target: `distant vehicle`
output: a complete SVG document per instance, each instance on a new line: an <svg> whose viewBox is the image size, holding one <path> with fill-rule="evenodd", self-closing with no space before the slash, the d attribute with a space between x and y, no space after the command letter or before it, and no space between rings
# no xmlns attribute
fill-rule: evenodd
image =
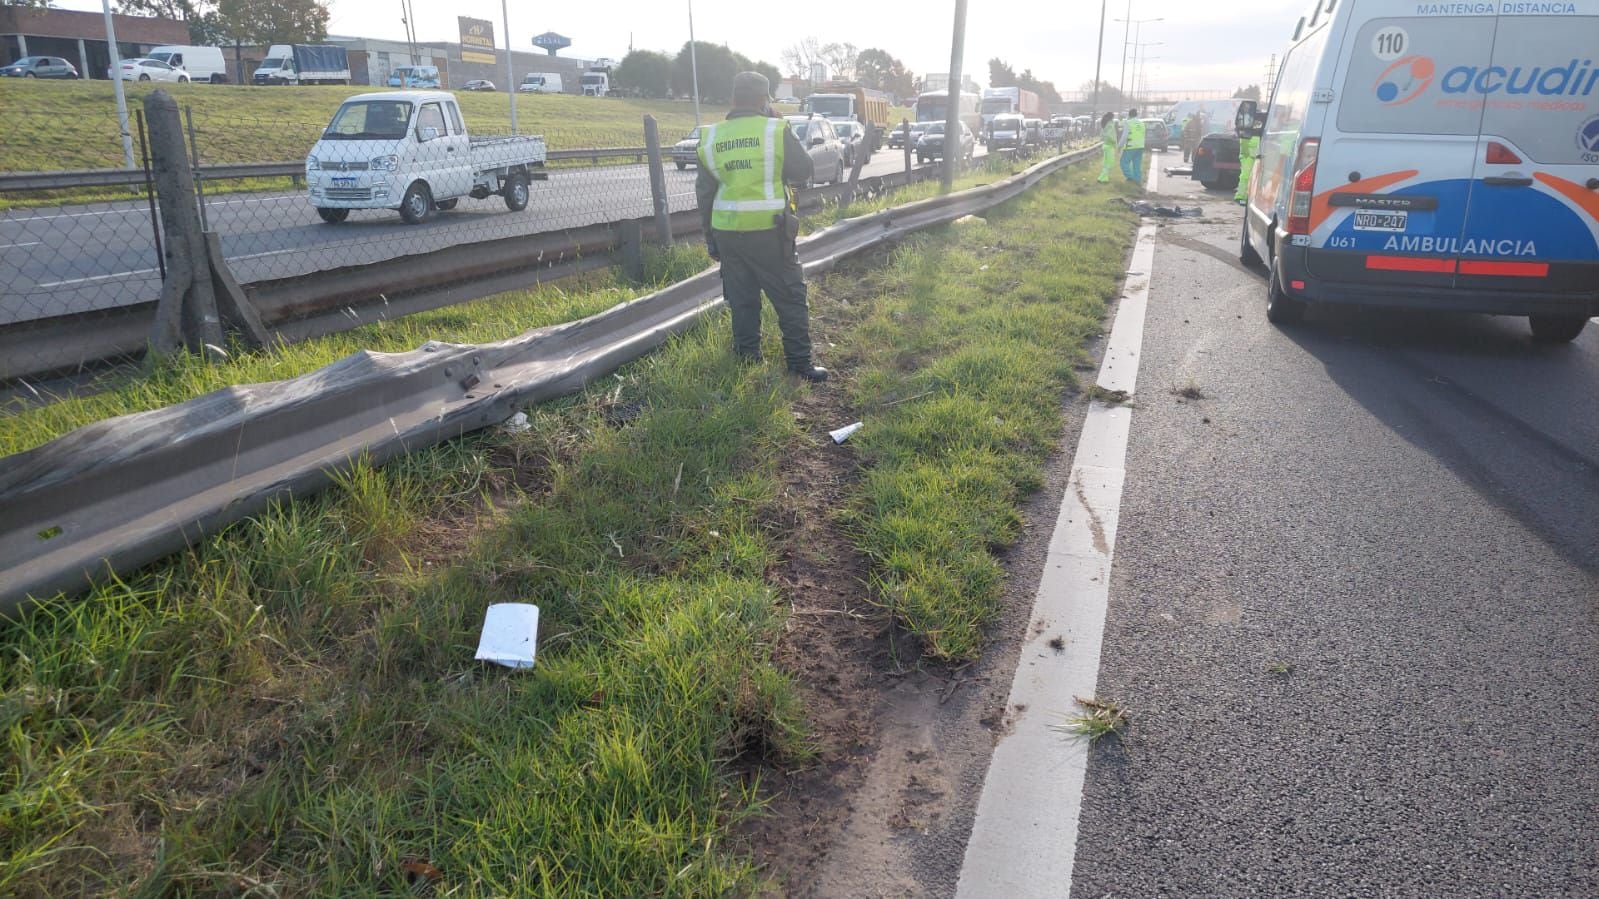
<svg viewBox="0 0 1599 899"><path fill-rule="evenodd" d="M1046 123L1043 130L1043 139L1050 143L1060 143L1072 136L1076 128L1075 122L1071 117L1063 116L1055 116Z"/></svg>
<svg viewBox="0 0 1599 899"><path fill-rule="evenodd" d="M562 75L553 73L528 73L524 78L518 89L519 92L538 93L563 93Z"/></svg>
<svg viewBox="0 0 1599 899"><path fill-rule="evenodd" d="M679 171L683 170L689 165L698 165L697 151L700 137L700 127L692 130L681 140L675 143L669 153Z"/></svg>
<svg viewBox="0 0 1599 899"><path fill-rule="evenodd" d="M1167 123L1172 133L1180 136L1184 126L1193 115L1199 114L1203 116L1202 121L1206 124L1205 135L1216 131L1231 133L1232 124L1242 101L1235 99L1197 101L1193 100L1180 101L1161 116Z"/></svg>
<svg viewBox="0 0 1599 899"><path fill-rule="evenodd" d="M910 145L914 148L916 144L920 139L934 123L925 121L912 122L909 138Z"/></svg>
<svg viewBox="0 0 1599 899"><path fill-rule="evenodd" d="M270 45L265 57L253 73L252 82L258 85L322 84L348 84L351 76L346 48L336 45L295 45Z"/></svg>
<svg viewBox="0 0 1599 899"><path fill-rule="evenodd" d="M491 81L484 79L474 79L467 82L463 89L470 92L493 92L497 91L496 85Z"/></svg>
<svg viewBox="0 0 1599 899"><path fill-rule="evenodd" d="M1164 120L1157 118L1143 118L1139 120L1145 124L1145 147L1154 152L1161 152L1168 148L1171 142L1171 131Z"/></svg>
<svg viewBox="0 0 1599 899"><path fill-rule="evenodd" d="M184 70L175 68L163 62L147 58L135 57L121 61L120 76L123 81L188 83L191 79ZM113 77L111 70L108 66L107 78Z"/></svg>
<svg viewBox="0 0 1599 899"><path fill-rule="evenodd" d="M1028 118L1024 120L1025 122L1025 138L1027 146L1040 146L1044 141L1043 133L1044 125L1043 120L1038 118Z"/></svg>
<svg viewBox="0 0 1599 899"><path fill-rule="evenodd" d="M829 82L818 86L815 91L804 98L801 105L801 113L821 115L836 122L852 120L875 126L878 130L872 149L873 153L882 146L883 135L890 127L890 99L886 92L867 88L855 82Z"/></svg>
<svg viewBox="0 0 1599 899"><path fill-rule="evenodd" d="M309 200L325 223L343 223L351 209L397 209L405 223L417 224L434 211L452 210L463 195L478 199L499 195L511 211L523 210L529 201L531 180L547 180L544 168L548 153L542 136L475 138L468 135L454 95L439 91L397 91L360 94L343 101L306 160L306 180Z"/></svg>
<svg viewBox="0 0 1599 899"><path fill-rule="evenodd" d="M804 116L797 115L785 117L791 129L806 148L815 168L814 182L839 183L844 179L845 153L844 144L838 137L831 122L823 116Z"/></svg>
<svg viewBox="0 0 1599 899"><path fill-rule="evenodd" d="M847 167L853 167L857 154L861 156L863 164L869 161L872 154L872 148L864 146L867 126L855 121L834 122L835 132L845 147L845 157L844 162Z"/></svg>
<svg viewBox="0 0 1599 899"><path fill-rule="evenodd" d="M417 89L435 89L440 87L438 66L430 65L394 66L387 81L387 86L391 87Z"/></svg>
<svg viewBox="0 0 1599 899"><path fill-rule="evenodd" d="M580 78L581 91L584 96L603 97L608 95L610 91L610 83L608 73L601 71L589 71L582 74Z"/></svg>
<svg viewBox="0 0 1599 899"><path fill-rule="evenodd" d="M64 58L44 56L26 56L0 68L0 76L9 77L23 77L57 79L76 79L80 77L78 70Z"/></svg>
<svg viewBox="0 0 1599 899"><path fill-rule="evenodd" d="M913 144L913 141L908 141L908 136L912 127L909 123L902 122L900 125L896 125L888 134L888 146L891 148L903 148L908 142Z"/></svg>
<svg viewBox="0 0 1599 899"><path fill-rule="evenodd" d="M1527 316L1533 338L1553 343L1575 340L1599 309L1599 118L1595 114L1599 78L1590 61L1599 42L1599 12L1591 3L1539 4L1536 16L1512 4L1443 4L1433 7L1395 0L1361 0L1315 7L1300 19L1280 66L1268 110L1260 117L1249 100L1229 122L1235 132L1259 133L1259 152L1248 187L1240 260L1268 268L1266 317L1275 324L1293 323L1315 304L1349 304Z"/></svg>
<svg viewBox="0 0 1599 899"><path fill-rule="evenodd" d="M162 62L172 67L183 69L192 81L225 85L229 80L222 50L213 46L169 45L156 47L147 54L147 58Z"/></svg>
<svg viewBox="0 0 1599 899"><path fill-rule="evenodd" d="M1213 131L1203 137L1192 155L1191 178L1200 182L1208 189L1233 190L1236 186L1240 175L1239 140L1233 133Z"/></svg>
<svg viewBox="0 0 1599 899"><path fill-rule="evenodd" d="M945 154L945 122L933 122L918 141L915 148L918 159L922 163L943 158ZM969 128L962 121L959 139L959 157L970 161L975 155L975 140Z"/></svg>
<svg viewBox="0 0 1599 899"><path fill-rule="evenodd" d="M1019 114L1004 113L996 115L989 122L985 144L990 152L1008 149L1014 150L1021 149L1026 142L1027 131L1024 118Z"/></svg>
<svg viewBox="0 0 1599 899"><path fill-rule="evenodd" d="M922 122L942 122L946 120L946 109L948 101L948 91L929 91L919 95L916 102L915 113L916 120ZM959 98L960 109L957 117L972 131L981 131L980 101L978 95L973 93L960 93Z"/></svg>
<svg viewBox="0 0 1599 899"><path fill-rule="evenodd" d="M982 128L986 128L994 116L1002 114L1019 114L1026 118L1040 117L1047 111L1041 99L1036 93L1015 86L985 89L982 93L980 103L980 120Z"/></svg>

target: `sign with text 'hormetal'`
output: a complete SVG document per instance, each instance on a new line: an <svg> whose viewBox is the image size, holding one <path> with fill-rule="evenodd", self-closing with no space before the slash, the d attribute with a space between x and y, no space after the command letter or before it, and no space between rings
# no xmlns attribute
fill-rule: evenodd
<svg viewBox="0 0 1599 899"><path fill-rule="evenodd" d="M496 62L493 24L489 21L462 16L458 17L461 48L461 61L466 62L492 64Z"/></svg>

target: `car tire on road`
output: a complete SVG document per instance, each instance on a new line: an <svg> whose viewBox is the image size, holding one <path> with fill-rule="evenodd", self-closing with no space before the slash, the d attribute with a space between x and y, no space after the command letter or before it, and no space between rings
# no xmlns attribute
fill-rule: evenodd
<svg viewBox="0 0 1599 899"><path fill-rule="evenodd" d="M36 74L32 72L27 72L24 77L29 78L36 78Z"/></svg>
<svg viewBox="0 0 1599 899"><path fill-rule="evenodd" d="M1248 226L1248 212L1246 208L1240 243L1239 258L1241 263L1247 268L1258 271L1264 267L1264 262L1262 257L1253 247L1250 241Z"/></svg>
<svg viewBox="0 0 1599 899"><path fill-rule="evenodd" d="M1551 343L1565 343L1576 339L1583 331L1588 321L1587 315L1556 315L1552 316L1529 316L1529 325L1536 341Z"/></svg>
<svg viewBox="0 0 1599 899"><path fill-rule="evenodd" d="M453 210L457 206L459 198L452 198L438 201L434 204L434 208L438 211L448 211Z"/></svg>
<svg viewBox="0 0 1599 899"><path fill-rule="evenodd" d="M529 201L529 183L527 175L523 173L514 173L506 181L503 191L504 202L507 208L513 212L525 209Z"/></svg>
<svg viewBox="0 0 1599 899"><path fill-rule="evenodd" d="M399 209L402 220L408 224L417 224L425 220L433 208L433 203L430 190L424 181L416 181L409 186L402 198Z"/></svg>
<svg viewBox="0 0 1599 899"><path fill-rule="evenodd" d="M345 208L339 208L319 207L317 210L319 216L325 223L332 224L339 224L344 222L348 218L349 210Z"/></svg>
<svg viewBox="0 0 1599 899"><path fill-rule="evenodd" d="M1298 324L1303 320L1306 309L1305 301L1289 296L1282 287L1277 256L1273 254L1270 270L1268 275L1267 318L1271 323L1280 327Z"/></svg>
<svg viewBox="0 0 1599 899"><path fill-rule="evenodd" d="M143 82L147 82L151 80L150 76L147 74L141 74L138 79L139 81Z"/></svg>

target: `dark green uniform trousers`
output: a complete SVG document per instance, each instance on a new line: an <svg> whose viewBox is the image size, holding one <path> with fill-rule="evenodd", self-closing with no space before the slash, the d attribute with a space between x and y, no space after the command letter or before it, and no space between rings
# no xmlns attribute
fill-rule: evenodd
<svg viewBox="0 0 1599 899"><path fill-rule="evenodd" d="M731 310L734 352L753 357L760 353L760 297L763 290L775 310L780 327L786 365L791 369L811 367L811 343L809 333L807 289L793 243L780 228L760 231L714 231L714 239L720 258L725 298Z"/></svg>

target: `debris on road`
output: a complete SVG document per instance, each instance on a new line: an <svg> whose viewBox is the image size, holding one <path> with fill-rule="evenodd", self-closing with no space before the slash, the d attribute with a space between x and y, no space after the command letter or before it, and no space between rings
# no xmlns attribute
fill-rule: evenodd
<svg viewBox="0 0 1599 899"><path fill-rule="evenodd" d="M968 214L955 219L952 224L958 226L976 224L988 224L985 218L972 214Z"/></svg>
<svg viewBox="0 0 1599 899"><path fill-rule="evenodd" d="M1121 198L1124 203L1137 214L1141 216L1176 217L1193 217L1197 218L1203 216L1203 211L1201 207L1189 207L1157 205L1141 200L1133 200L1125 198Z"/></svg>
<svg viewBox="0 0 1599 899"><path fill-rule="evenodd" d="M537 605L522 603L499 603L488 606L475 658L515 669L526 669L534 666L539 613Z"/></svg>
<svg viewBox="0 0 1599 899"><path fill-rule="evenodd" d="M531 425L527 415L524 411L519 411L507 419L502 423L502 427L507 431L514 433L519 433L527 431L531 429Z"/></svg>
<svg viewBox="0 0 1599 899"><path fill-rule="evenodd" d="M853 423L834 430L829 432L829 436L831 437L835 444L841 444L862 427L863 423L859 421Z"/></svg>

